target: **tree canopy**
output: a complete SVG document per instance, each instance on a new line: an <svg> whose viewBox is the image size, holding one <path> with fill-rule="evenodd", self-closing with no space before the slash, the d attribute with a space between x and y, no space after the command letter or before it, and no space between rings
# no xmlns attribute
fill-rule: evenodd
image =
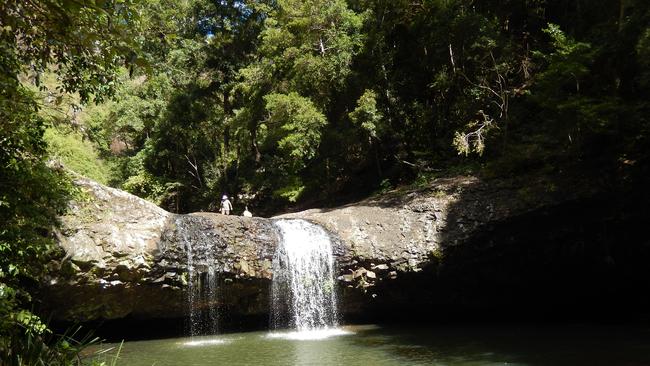
<svg viewBox="0 0 650 366"><path fill-rule="evenodd" d="M100 106L88 121L94 142L103 149L103 156L119 165L112 183L179 212L210 209L222 192L237 193L262 211L273 212L289 204L336 204L386 186L404 185L455 167L483 165L506 167L511 171L532 161L543 164L594 157L611 161L640 152L647 132L648 6L641 1L603 2L581 0L560 2L507 0L487 2L465 0L445 1L224 1L191 0L178 7L158 2L146 2L140 16L145 35L140 42L151 67L138 70L119 87L117 100Z"/></svg>

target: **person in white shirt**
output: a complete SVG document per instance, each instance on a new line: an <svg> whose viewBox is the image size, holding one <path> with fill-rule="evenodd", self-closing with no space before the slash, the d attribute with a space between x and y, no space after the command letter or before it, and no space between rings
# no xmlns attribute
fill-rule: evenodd
<svg viewBox="0 0 650 366"><path fill-rule="evenodd" d="M229 200L227 195L223 195L222 197L221 206L221 214L228 215L229 215L231 210L233 209L232 204Z"/></svg>

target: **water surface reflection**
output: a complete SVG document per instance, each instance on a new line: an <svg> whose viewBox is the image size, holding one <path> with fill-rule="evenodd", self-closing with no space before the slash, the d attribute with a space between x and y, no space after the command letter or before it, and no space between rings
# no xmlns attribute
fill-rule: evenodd
<svg viewBox="0 0 650 366"><path fill-rule="evenodd" d="M558 366L616 365L631 366L650 365L650 328L639 326L554 326L536 327L532 326L430 327L404 327L348 326L331 333L328 337L300 337L289 332L283 333L250 332L217 336L130 342L125 343L118 365L140 366L205 365L339 365L353 366L436 365L454 366L497 365L535 366L549 365Z"/></svg>

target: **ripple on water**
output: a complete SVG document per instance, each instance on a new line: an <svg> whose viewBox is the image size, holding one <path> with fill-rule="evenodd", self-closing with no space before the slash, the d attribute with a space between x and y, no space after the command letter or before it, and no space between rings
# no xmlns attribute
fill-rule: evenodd
<svg viewBox="0 0 650 366"><path fill-rule="evenodd" d="M190 347L208 346L226 344L226 343L230 343L229 340L221 339L203 339L199 340L193 340L179 343L181 344L179 345Z"/></svg>
<svg viewBox="0 0 650 366"><path fill-rule="evenodd" d="M269 338L280 339L293 340L321 340L337 336L349 335L354 334L354 332L346 330L339 328L326 328L322 329L318 329L305 331L273 332L269 333L264 337Z"/></svg>

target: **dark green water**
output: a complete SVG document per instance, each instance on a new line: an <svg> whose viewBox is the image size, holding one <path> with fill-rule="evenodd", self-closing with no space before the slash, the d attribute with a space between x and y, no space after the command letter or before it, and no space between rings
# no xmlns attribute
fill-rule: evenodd
<svg viewBox="0 0 650 366"><path fill-rule="evenodd" d="M344 365L348 366L391 365L527 365L584 365L633 366L650 365L650 327L566 326L523 327L519 326L501 327L491 326L469 327L433 326L416 328L368 326L349 326L340 328L347 333L316 340L287 339L286 334L274 337L267 332L236 333L217 336L125 342L117 365L142 366L255 365Z"/></svg>

